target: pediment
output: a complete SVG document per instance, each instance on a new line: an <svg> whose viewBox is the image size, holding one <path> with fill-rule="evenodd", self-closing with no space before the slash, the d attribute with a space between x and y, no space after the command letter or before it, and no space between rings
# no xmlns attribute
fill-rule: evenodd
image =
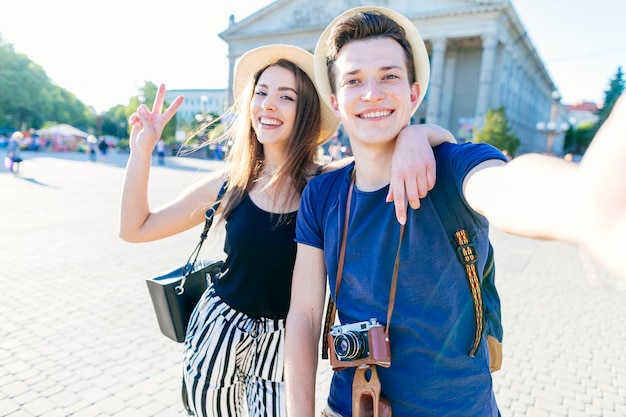
<svg viewBox="0 0 626 417"><path fill-rule="evenodd" d="M226 41L260 35L270 32L275 33L287 33L297 31L320 31L335 17L346 10L363 5L363 1L351 0L335 0L331 1L313 0L277 0L253 14L238 22L233 22L229 28L218 35ZM399 11L411 19L470 13L487 8L500 7L509 3L508 0L493 0L489 1L473 0L369 0L367 4L390 8Z"/></svg>

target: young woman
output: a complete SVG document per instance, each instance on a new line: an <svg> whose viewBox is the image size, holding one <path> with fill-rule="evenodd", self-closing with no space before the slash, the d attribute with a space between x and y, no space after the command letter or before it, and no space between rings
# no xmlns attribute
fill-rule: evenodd
<svg viewBox="0 0 626 417"><path fill-rule="evenodd" d="M301 193L309 179L332 167L322 167L316 163L317 147L331 138L339 126L338 120L320 98L313 83L313 56L305 50L287 45L272 45L251 50L241 58L235 74L234 91L237 100L233 112L237 117L224 136L234 140L224 170L210 174L186 190L175 200L153 211L148 204L147 191L152 152L166 123L170 120L182 102L182 97L176 98L169 108L163 110L164 86L159 87L152 111L142 104L131 118L130 153L122 195L120 237L131 242L143 242L167 237L203 223L205 211L214 203L221 187L226 181L227 189L219 209L226 228L225 251L227 255L221 273L205 292L191 317L185 341L184 368L191 409L199 416L226 415L285 416L283 372L284 320L288 312L295 255L295 220ZM416 194L422 196L435 184L430 172L432 153L426 137L433 136L433 144L453 140L448 131L430 126L414 126L404 129L407 137L398 148L402 162L397 172L405 172L408 165L412 174L399 181L406 183L406 194L414 206ZM396 200L405 198L405 189L395 193Z"/></svg>

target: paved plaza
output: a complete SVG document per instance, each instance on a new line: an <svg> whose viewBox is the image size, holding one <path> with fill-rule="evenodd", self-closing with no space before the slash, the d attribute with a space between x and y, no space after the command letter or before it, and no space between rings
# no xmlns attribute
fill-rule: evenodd
<svg viewBox="0 0 626 417"><path fill-rule="evenodd" d="M184 262L202 231L198 228L158 242L131 245L118 239L119 205L126 154L108 153L106 161L88 162L86 154L25 153L19 176L1 170L0 176L0 416L21 417L185 416L180 400L182 345L165 338L159 331L144 279ZM619 280L598 267L585 252L573 245L513 237L493 230L492 238L496 252L498 285L502 301L505 332L503 369L494 375L494 387L503 417L626 416L626 281ZM206 172L220 167L220 161L168 157L165 166L154 166L151 175L151 203L155 206L177 195L181 189ZM221 256L220 231L211 232L202 251L205 257ZM318 406L322 404L330 373L328 362L320 362Z"/></svg>

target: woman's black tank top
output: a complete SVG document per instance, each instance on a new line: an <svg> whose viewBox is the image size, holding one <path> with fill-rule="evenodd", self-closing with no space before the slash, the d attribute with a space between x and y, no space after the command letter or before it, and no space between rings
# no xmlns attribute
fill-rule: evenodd
<svg viewBox="0 0 626 417"><path fill-rule="evenodd" d="M278 223L280 215L264 211L255 205L247 194L239 205L231 212L226 220L225 252L227 256L220 275L214 283L215 290L218 296L231 307L253 318L264 318L282 319L286 317L289 307L292 276L296 251L295 234L296 212L290 213Z"/></svg>

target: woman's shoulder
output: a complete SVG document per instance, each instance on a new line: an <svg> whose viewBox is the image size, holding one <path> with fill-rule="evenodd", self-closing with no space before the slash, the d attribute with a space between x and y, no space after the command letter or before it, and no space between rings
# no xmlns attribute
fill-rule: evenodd
<svg viewBox="0 0 626 417"><path fill-rule="evenodd" d="M311 189L310 193L321 194L333 193L341 187L343 183L350 181L350 173L354 164L350 163L340 168L333 169L311 179L307 187L307 188Z"/></svg>
<svg viewBox="0 0 626 417"><path fill-rule="evenodd" d="M202 176L197 179L187 188L186 192L191 193L198 193L205 196L209 196L212 201L216 198L222 186L229 176L226 170L222 169L222 170L213 171Z"/></svg>
<svg viewBox="0 0 626 417"><path fill-rule="evenodd" d="M320 165L321 173L323 174L328 173L339 170L348 166L354 161L354 157L348 157L337 160L333 160L323 165Z"/></svg>

